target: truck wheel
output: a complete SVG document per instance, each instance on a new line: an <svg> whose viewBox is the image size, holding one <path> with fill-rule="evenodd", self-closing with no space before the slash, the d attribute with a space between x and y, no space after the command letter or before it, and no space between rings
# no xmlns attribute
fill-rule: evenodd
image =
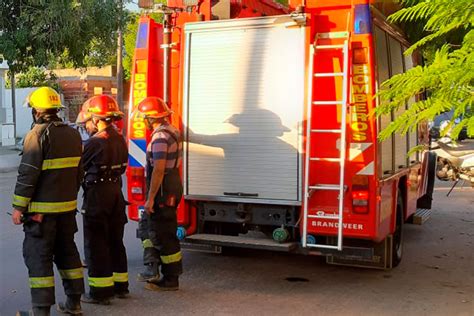
<svg viewBox="0 0 474 316"><path fill-rule="evenodd" d="M437 157L436 153L430 152L428 156L427 177L428 175L427 183L427 187L425 195L424 195L417 200L417 208L427 209L431 209L432 203L432 199L434 188L435 179L436 171Z"/></svg>
<svg viewBox="0 0 474 316"><path fill-rule="evenodd" d="M401 196L401 191L398 191L397 203L396 212L396 225L395 230L393 234L392 249L392 267L396 267L401 261L403 253L403 221L404 223L403 216L403 200Z"/></svg>

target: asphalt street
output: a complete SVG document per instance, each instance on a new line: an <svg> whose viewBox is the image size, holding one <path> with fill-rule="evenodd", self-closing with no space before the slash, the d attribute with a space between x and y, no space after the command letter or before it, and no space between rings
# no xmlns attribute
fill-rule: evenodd
<svg viewBox="0 0 474 316"><path fill-rule="evenodd" d="M405 224L405 249L403 261L400 266L390 271L371 270L327 265L322 257L300 256L278 253L244 250L233 251L222 254L209 254L186 251L184 255L185 272L181 279L181 291L160 293L143 290L143 284L135 281L136 274L142 269L140 243L135 237L136 222L127 223L125 239L131 282L131 298L124 300L114 300L110 306L83 305L84 315L297 315L474 315L474 260L473 256L474 228L474 188L456 188L449 198L445 196L448 189L445 185L436 187L434 210L431 219L421 226ZM21 227L13 225L6 212L11 210L10 204L16 172L0 173L0 316L14 315L17 309L29 309L30 297L27 279L27 271L24 265L21 251L23 236ZM63 289L56 274L56 290L57 300L64 299ZM81 253L83 253L82 229L75 237Z"/></svg>

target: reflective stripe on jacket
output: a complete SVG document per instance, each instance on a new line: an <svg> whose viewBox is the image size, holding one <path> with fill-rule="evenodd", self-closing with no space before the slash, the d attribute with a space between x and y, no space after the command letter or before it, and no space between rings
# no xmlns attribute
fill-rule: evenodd
<svg viewBox="0 0 474 316"><path fill-rule="evenodd" d="M12 202L14 208L24 211L47 214L71 211L77 209L77 194L83 175L81 160L82 148L81 138L79 132L65 124L55 115L48 115L39 119L25 138L21 162L18 171L18 175Z"/></svg>

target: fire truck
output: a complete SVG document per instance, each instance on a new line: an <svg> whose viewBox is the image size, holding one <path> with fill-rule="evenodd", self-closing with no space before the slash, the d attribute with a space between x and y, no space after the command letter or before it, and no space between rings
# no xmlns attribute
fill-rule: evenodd
<svg viewBox="0 0 474 316"><path fill-rule="evenodd" d="M200 249L217 251L223 247L241 247L326 256L327 263L389 269L399 264L402 257L404 223L427 219L431 205L436 157L428 152L410 152L410 148L428 142L426 125L421 125L404 135L395 135L383 141L378 141L378 134L406 109L379 117L374 114L378 102L376 93L382 82L417 65L419 57L403 54L409 45L400 29L388 23L385 16L396 8L396 4L371 0L289 0L288 7L268 0L168 0L167 5L148 1L139 2L146 9L139 22L132 72L128 125L129 165L127 172L128 182L129 218L139 221L146 197L145 178L145 154L149 133L135 107L147 96L160 96L173 110L172 123L183 131L184 141L182 176L185 194L178 208L178 235L184 245ZM156 22L146 12L162 12L162 19ZM414 98L406 102L406 108L415 102Z"/></svg>

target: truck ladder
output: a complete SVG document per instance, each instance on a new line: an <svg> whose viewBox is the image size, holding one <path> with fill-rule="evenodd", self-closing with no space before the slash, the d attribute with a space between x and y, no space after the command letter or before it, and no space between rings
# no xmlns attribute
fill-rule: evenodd
<svg viewBox="0 0 474 316"><path fill-rule="evenodd" d="M313 92L311 94L311 104L308 104L307 111L306 153L305 166L305 195L304 202L303 227L302 246L310 248L321 248L342 250L343 238L343 219L344 197L346 189L344 182L346 150L346 117L347 111L349 58L348 54L349 32L333 32L329 33L318 33L314 45L311 45L311 63L310 67L312 73L314 70L313 63L318 52L322 50L342 50L343 54L343 72L316 72L311 74L311 83L315 78L328 77L342 77L342 96L341 100L314 100ZM309 219L324 219L337 220L338 224L337 241L337 245L332 245L313 243L307 241L308 234L307 229ZM338 191L338 213L333 215L325 214L309 214L308 205L313 193L319 190L325 190ZM312 128L311 123L312 112L318 112L313 107L317 107L322 105L341 106L341 127L338 129L316 129ZM339 164L339 182L334 184L309 183L309 175L310 165L312 161L324 161ZM317 139L316 135L323 135L329 133L335 133L340 135L339 157L329 158L325 157L311 156L310 148ZM326 45L318 45L318 39L323 39L344 38L344 44Z"/></svg>

